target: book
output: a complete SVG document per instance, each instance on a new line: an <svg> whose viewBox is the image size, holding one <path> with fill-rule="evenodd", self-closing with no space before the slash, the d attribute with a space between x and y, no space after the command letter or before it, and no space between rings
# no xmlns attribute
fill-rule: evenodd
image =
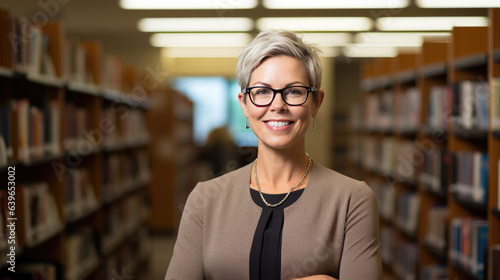
<svg viewBox="0 0 500 280"><path fill-rule="evenodd" d="M48 184L44 182L35 183L25 184L18 186L18 191L21 196L24 213L24 224L25 238L24 243L29 246L34 245L44 240L62 228L61 219L57 210L56 202Z"/></svg>
<svg viewBox="0 0 500 280"><path fill-rule="evenodd" d="M491 249L489 253L489 274L488 272L489 278L487 279L500 279L500 244L495 244L491 246Z"/></svg>
<svg viewBox="0 0 500 280"><path fill-rule="evenodd" d="M75 168L77 169L72 169L65 173L65 204L64 208L66 221L74 221L96 209L98 206L98 202L93 188L90 181L87 170L82 168Z"/></svg>
<svg viewBox="0 0 500 280"><path fill-rule="evenodd" d="M472 217L465 217L461 218L454 218L451 222L451 242L450 255L452 262L477 277L481 279L485 278L486 259L488 238L488 221L483 219Z"/></svg>
<svg viewBox="0 0 500 280"><path fill-rule="evenodd" d="M453 192L455 192L460 199L485 205L487 201L488 189L489 163L488 154L477 152L470 152L461 151L453 153L452 174L453 172L452 186Z"/></svg>

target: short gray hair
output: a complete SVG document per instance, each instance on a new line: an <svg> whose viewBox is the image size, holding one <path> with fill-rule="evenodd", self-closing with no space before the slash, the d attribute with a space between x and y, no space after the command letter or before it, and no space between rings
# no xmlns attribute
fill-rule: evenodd
<svg viewBox="0 0 500 280"><path fill-rule="evenodd" d="M256 38L246 47L238 57L237 70L236 68L237 77L242 93L248 87L252 73L265 59L276 56L285 55L295 58L303 62L306 69L307 75L312 87L321 88L322 63L318 54L320 50L313 46L306 44L295 32L281 30L261 31Z"/></svg>

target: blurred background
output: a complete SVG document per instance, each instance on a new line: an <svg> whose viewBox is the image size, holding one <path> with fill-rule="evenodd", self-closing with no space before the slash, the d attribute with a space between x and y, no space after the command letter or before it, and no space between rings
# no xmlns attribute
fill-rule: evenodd
<svg viewBox="0 0 500 280"><path fill-rule="evenodd" d="M57 279L162 279L168 266L185 200L197 182L214 178L252 162L256 155L257 139L250 129L245 129L245 118L237 100L240 89L235 77L236 57L260 30L287 29L299 32L305 41L321 48L324 69L322 83L326 98L316 119L318 130L308 132L306 150L316 162L368 183L375 190L384 209L381 219L385 277L389 279L444 279L445 275L486 279L485 269L467 269L455 268L453 259L446 258L450 246L438 245L437 254L425 246L431 215L442 212L442 221L433 221L442 230L438 244L450 244L451 217L478 216L469 208L453 210L455 201L447 202L447 187L457 181L444 181L444 194L427 197L426 182L440 180L442 175L426 171L431 164L442 166L431 159L436 150L422 151L421 144L432 140L432 147L451 152L465 150L486 154L485 163L496 179L497 153L487 149L497 140L458 140L463 146L436 140L433 131L451 131L452 126L431 126L430 107L437 102L429 93L432 87L441 85L452 90L455 83L471 80L487 84L498 76L499 1L395 0L362 0L356 1L212 0L166 1L144 0L3 0L0 4L0 176L15 184L16 212L8 212L9 187L1 187L2 218L1 249L3 259L0 279L38 279L34 275L57 275ZM478 217L500 229L500 220L481 212ZM497 197L497 181L487 181L491 200ZM488 136L494 130L487 125L480 127L467 127ZM454 61L462 57L465 71L455 72ZM490 252L500 240L490 239L483 253ZM18 217L15 232L6 226L11 217ZM483 197L483 207L498 209L497 205ZM16 242L14 250L6 245L12 233ZM8 270L13 261L20 272L15 276ZM484 110L477 107L471 117L479 117ZM409 158L409 173L399 174L405 165ZM438 205L444 206L433 212L422 208ZM450 108L439 111L447 121ZM451 170L447 177L459 172L450 165ZM415 153L425 158L416 162Z"/></svg>

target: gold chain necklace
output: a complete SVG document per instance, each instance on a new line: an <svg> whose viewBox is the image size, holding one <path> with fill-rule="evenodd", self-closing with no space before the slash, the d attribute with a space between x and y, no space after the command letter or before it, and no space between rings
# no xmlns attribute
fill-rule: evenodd
<svg viewBox="0 0 500 280"><path fill-rule="evenodd" d="M269 204L265 199L261 191L261 190L257 175L257 168L256 170L257 164L257 158L254 162L253 168L254 170L254 176L256 184L258 188L259 193L262 200L267 207L275 207L279 206L286 201L292 191L302 184L303 181L307 175L312 164L312 160L308 153L306 153L306 154L308 158L308 164L305 172L301 179L295 186L291 188L283 199L279 202L275 204Z"/></svg>

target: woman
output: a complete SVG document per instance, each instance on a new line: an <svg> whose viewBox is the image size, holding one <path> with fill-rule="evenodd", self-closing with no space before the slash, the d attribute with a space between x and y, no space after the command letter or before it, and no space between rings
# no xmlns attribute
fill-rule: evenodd
<svg viewBox="0 0 500 280"><path fill-rule="evenodd" d="M328 279L381 279L381 263L378 234L378 211L375 195L365 183L347 177L313 162L305 150L305 135L311 121L316 115L323 100L324 92L320 90L321 62L316 49L306 44L292 32L282 31L261 32L238 57L237 74L242 91L238 96L249 125L258 138L258 156L253 163L220 177L198 184L189 197L184 210L174 251L165 279Z"/></svg>

